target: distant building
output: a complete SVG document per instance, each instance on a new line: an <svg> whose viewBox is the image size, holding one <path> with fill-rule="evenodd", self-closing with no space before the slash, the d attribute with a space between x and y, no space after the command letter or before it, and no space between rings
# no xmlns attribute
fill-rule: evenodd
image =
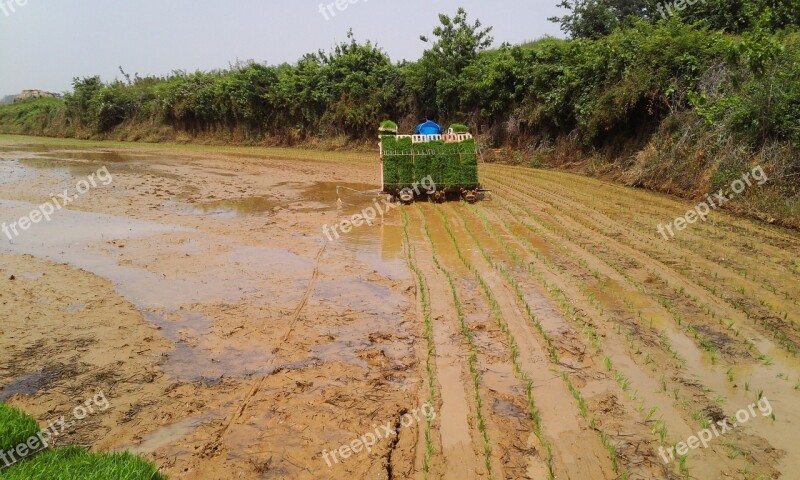
<svg viewBox="0 0 800 480"><path fill-rule="evenodd" d="M16 96L14 100L16 102L36 98L61 98L60 94L39 90L23 90L20 94Z"/></svg>

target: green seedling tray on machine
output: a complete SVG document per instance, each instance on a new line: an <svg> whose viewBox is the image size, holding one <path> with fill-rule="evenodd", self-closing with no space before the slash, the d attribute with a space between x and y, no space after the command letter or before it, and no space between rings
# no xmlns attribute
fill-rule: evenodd
<svg viewBox="0 0 800 480"><path fill-rule="evenodd" d="M478 156L473 137L468 134L460 134L399 136L391 135L381 135L381 152L383 163L383 192L390 194L396 194L406 188L412 188L421 183L423 179L430 177L435 185L437 191L447 193L462 193L479 189L478 166Z"/></svg>

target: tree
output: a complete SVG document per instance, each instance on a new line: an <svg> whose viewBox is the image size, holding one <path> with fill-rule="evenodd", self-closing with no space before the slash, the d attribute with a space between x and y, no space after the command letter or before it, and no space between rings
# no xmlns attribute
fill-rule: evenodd
<svg viewBox="0 0 800 480"><path fill-rule="evenodd" d="M433 29L434 41L424 35L419 38L424 42L432 44L430 48L424 52L421 60L410 68L408 82L412 89L417 105L428 110L435 104L443 115L451 115L457 112L459 101L459 92L463 89L461 73L478 59L480 53L490 48L494 41L491 35L492 27L483 28L479 19L473 23L469 22L467 13L463 8L459 8L455 16L451 18L444 14L439 15L440 25Z"/></svg>
<svg viewBox="0 0 800 480"><path fill-rule="evenodd" d="M573 38L596 39L609 34L616 28L624 24L631 17L656 20L657 10L656 0L562 0L558 6L572 12L567 15L560 17L550 17L550 21L561 24L561 30Z"/></svg>
<svg viewBox="0 0 800 480"><path fill-rule="evenodd" d="M480 52L489 48L493 43L494 39L490 35L492 27L481 29L482 23L478 19L471 25L467 18L467 13L463 8L459 8L453 19L444 14L439 14L440 25L433 30L433 34L437 39L426 53L442 62L446 70L453 75L459 75L466 66L476 60ZM423 35L419 38L426 43L431 43L429 37Z"/></svg>

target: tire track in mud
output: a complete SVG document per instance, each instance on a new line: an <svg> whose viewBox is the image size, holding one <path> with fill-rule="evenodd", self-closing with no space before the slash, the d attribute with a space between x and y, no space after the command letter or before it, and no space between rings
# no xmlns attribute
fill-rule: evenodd
<svg viewBox="0 0 800 480"><path fill-rule="evenodd" d="M306 305L313 291L314 286L318 279L320 271L320 262L328 244L325 242L316 255L314 268L308 284L297 306L290 319L285 333L280 342L271 352L274 356L267 362L267 369L270 373L260 376L248 393L246 394L241 403L229 420L216 436L210 447L211 451L216 451L220 447L225 435L229 432L232 425L240 419L248 407L252 399L256 396L263 386L266 379L271 374L277 359L277 355L288 340L303 309Z"/></svg>
<svg viewBox="0 0 800 480"><path fill-rule="evenodd" d="M534 204L540 204L544 203L545 207L543 213L548 212L549 217L546 221L553 222L553 226L558 225L558 231L553 230L552 234L556 235L556 240L559 235L566 235L566 239L572 236L566 231L579 232L581 246L592 245L591 239L603 233L586 227L580 223L572 221L550 211L556 205L535 198L529 193L525 193L526 188L519 184L514 184L514 193L504 189L502 194L507 195L511 193L515 203L523 206L526 202L523 197L528 198L527 202L534 202ZM720 380L719 377L725 377L724 368L721 372L719 367L715 368L701 365L699 370L696 368L689 368L693 376L699 373L703 374L699 377L704 379L704 384L710 384L721 392L727 393L728 399L733 399L730 403L734 406L741 402L743 407L746 399L743 395L731 391L730 386L724 380ZM768 378L778 376L778 378L786 378L786 371L797 373L797 366L796 362L781 362L780 367L769 367L769 365L758 365L746 367L758 370L764 370L760 376L762 382L765 382L764 378ZM768 423L754 424L752 429L755 429L757 434L761 434L770 439L774 445L777 441L782 435L785 439L789 432L785 430L780 434L770 433ZM772 388L772 395L781 400L786 404L793 402L788 398L781 398L786 396L786 390L791 390L791 385L784 381L784 385L775 385L775 382L768 382ZM581 247L572 244L571 249L576 249L579 255L579 260L587 264L591 261L592 256L597 254L596 252L590 253ZM634 256L637 260L647 264L648 261L653 261L645 255L640 254L634 249L629 247L627 248L620 248L621 252ZM687 281L681 275L675 272L671 272L672 276L668 278L669 281L680 282ZM508 180L501 181L495 177L491 180L498 185L502 185L509 189ZM606 237L603 239L606 244L611 244L612 248L615 246L616 237ZM784 414L791 413L796 409L787 404ZM544 225L543 221L546 217L543 215L535 219L540 225ZM691 384L690 376L681 381ZM651 268L658 269L657 262L653 262L657 265L650 264ZM757 340L760 336L757 332L749 332L754 334ZM567 212L572 215L576 215L574 209ZM600 255L608 255L609 251L605 250ZM780 426L771 430L784 430ZM606 260L600 257L595 257L602 262ZM728 371L728 375L731 376L731 372L734 368ZM690 285L681 283L685 288ZM692 417L698 412L692 412ZM750 390L746 385L745 391ZM528 214L532 216L532 212L528 211ZM716 398L725 398L723 395ZM546 253L553 255L552 251ZM735 451L733 455L739 455ZM751 457L751 461L756 460ZM790 391L789 394L795 393ZM511 212L510 208L506 207ZM766 463L772 463L768 461Z"/></svg>

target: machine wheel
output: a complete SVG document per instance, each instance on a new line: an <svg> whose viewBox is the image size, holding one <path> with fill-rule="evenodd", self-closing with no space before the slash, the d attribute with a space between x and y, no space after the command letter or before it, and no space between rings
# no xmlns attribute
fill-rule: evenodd
<svg viewBox="0 0 800 480"><path fill-rule="evenodd" d="M413 202L414 196L414 192L409 189L404 189L399 193L400 201L405 204L409 204Z"/></svg>
<svg viewBox="0 0 800 480"><path fill-rule="evenodd" d="M475 190L466 190L462 191L462 196L465 201L471 204L473 204L477 201L478 197L478 192Z"/></svg>

